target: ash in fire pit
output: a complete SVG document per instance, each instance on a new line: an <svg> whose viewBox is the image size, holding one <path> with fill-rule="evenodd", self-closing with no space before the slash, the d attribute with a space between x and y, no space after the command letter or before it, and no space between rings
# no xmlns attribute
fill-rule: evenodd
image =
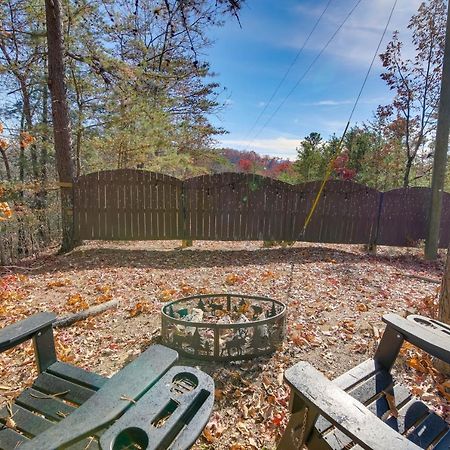
<svg viewBox="0 0 450 450"><path fill-rule="evenodd" d="M167 304L162 309L162 339L164 344L175 349L184 355L201 359L220 360L237 360L246 359L270 353L276 350L283 340L285 335L285 322L286 308L284 304L271 298L234 294L211 294L186 297Z"/></svg>

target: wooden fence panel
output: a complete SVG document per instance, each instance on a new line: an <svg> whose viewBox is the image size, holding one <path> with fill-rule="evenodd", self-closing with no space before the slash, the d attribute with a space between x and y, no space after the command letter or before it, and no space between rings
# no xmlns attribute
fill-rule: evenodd
<svg viewBox="0 0 450 450"><path fill-rule="evenodd" d="M125 240L170 239L308 241L313 242L362 244L375 243L386 245L409 246L426 237L430 190L426 188L399 189L383 193L357 183L334 180L328 182L305 233L304 224L320 186L320 182L311 182L293 186L276 180L256 175L237 173L226 173L196 177L183 181L166 175L140 170L125 169L93 173L80 177L74 185L74 226L76 239ZM450 239L450 194L444 193L440 245L446 248Z"/></svg>
<svg viewBox="0 0 450 450"><path fill-rule="evenodd" d="M440 231L440 237L439 246L442 248L448 248L450 243L450 194L445 192L444 191L442 202L442 211Z"/></svg>
<svg viewBox="0 0 450 450"><path fill-rule="evenodd" d="M302 233L305 221L320 187L320 182L312 182L294 186L298 191L297 205L293 240L303 240L313 242L336 243L350 243L355 244L372 242L376 239L378 211L381 193L374 189L355 183L332 180L327 183L314 213L304 235Z"/></svg>
<svg viewBox="0 0 450 450"><path fill-rule="evenodd" d="M182 181L165 175L144 171L128 169L98 172L80 177L76 182L74 188L74 200L75 204L74 219L75 235L78 240L88 239L117 240L178 239L182 231L182 222L179 217L182 191Z"/></svg>
<svg viewBox="0 0 450 450"><path fill-rule="evenodd" d="M427 232L428 211L431 191L427 188L402 188L389 191L384 193L381 207L379 232L377 243L381 245L412 246L416 245L418 241L426 238Z"/></svg>

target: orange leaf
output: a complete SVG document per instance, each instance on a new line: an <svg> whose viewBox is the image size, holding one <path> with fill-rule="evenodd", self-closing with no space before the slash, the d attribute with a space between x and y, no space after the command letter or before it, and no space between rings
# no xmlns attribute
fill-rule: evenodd
<svg viewBox="0 0 450 450"><path fill-rule="evenodd" d="M58 287L68 286L72 284L71 280L66 278L67 279L61 279L53 281L48 282L47 284L47 288L51 288Z"/></svg>
<svg viewBox="0 0 450 450"><path fill-rule="evenodd" d="M450 401L450 391L449 393L450 387L450 379L442 384L438 384L437 387L438 391L445 397L447 401Z"/></svg>
<svg viewBox="0 0 450 450"><path fill-rule="evenodd" d="M176 290L172 289L166 289L161 292L160 296L159 296L161 301L166 302L172 300L173 296L176 294Z"/></svg>
<svg viewBox="0 0 450 450"><path fill-rule="evenodd" d="M12 217L13 213L8 203L6 202L0 202L0 221L5 221Z"/></svg>
<svg viewBox="0 0 450 450"><path fill-rule="evenodd" d="M233 285L239 282L242 282L242 278L239 276L235 274L230 274L226 276L225 283L228 285Z"/></svg>
<svg viewBox="0 0 450 450"><path fill-rule="evenodd" d="M111 300L112 298L112 294L108 293L104 293L106 294L101 295L96 298L95 303L98 304L104 303Z"/></svg>
<svg viewBox="0 0 450 450"><path fill-rule="evenodd" d="M427 371L426 367L423 365L420 359L416 357L413 357L407 360L407 364L411 367L421 372L426 373Z"/></svg>
<svg viewBox="0 0 450 450"><path fill-rule="evenodd" d="M81 295L81 294L77 293L77 294L70 296L66 303L67 306L70 311L75 312L81 311L89 308L89 304L87 302Z"/></svg>
<svg viewBox="0 0 450 450"><path fill-rule="evenodd" d="M207 440L208 443L213 443L215 439L210 429L211 428L206 427L203 431L202 433L203 437Z"/></svg>
<svg viewBox="0 0 450 450"><path fill-rule="evenodd" d="M147 313L152 311L148 302L137 302L130 312L129 315L130 317L134 317L142 313Z"/></svg>
<svg viewBox="0 0 450 450"><path fill-rule="evenodd" d="M245 446L241 445L243 444L236 443L231 445L230 450L245 450Z"/></svg>
<svg viewBox="0 0 450 450"><path fill-rule="evenodd" d="M30 133L26 132L22 132L20 136L20 145L22 148L26 148L35 143L36 142L36 138L31 135Z"/></svg>

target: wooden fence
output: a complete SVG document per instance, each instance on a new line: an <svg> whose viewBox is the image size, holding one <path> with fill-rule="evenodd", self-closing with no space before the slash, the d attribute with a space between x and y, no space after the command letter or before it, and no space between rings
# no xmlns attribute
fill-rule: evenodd
<svg viewBox="0 0 450 450"><path fill-rule="evenodd" d="M294 185L252 174L226 173L196 177L183 181L163 174L127 169L93 173L80 177L74 185L75 206L74 211L75 237L79 240L157 240L162 239L307 241L329 243L376 244L398 246L412 246L426 237L426 231L430 192L428 188L397 189L384 193L360 184L334 180L328 182L307 230L303 235L304 222L319 188L320 181ZM447 247L450 239L450 194L444 193L443 214L441 224L440 247Z"/></svg>

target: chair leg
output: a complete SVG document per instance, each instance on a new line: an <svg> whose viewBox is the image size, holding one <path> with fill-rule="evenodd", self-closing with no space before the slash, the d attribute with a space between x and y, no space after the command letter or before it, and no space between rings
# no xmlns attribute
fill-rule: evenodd
<svg viewBox="0 0 450 450"><path fill-rule="evenodd" d="M306 443L311 432L319 416L318 412L313 409L306 406L295 394L291 399L291 417L284 433L277 447L277 450L284 450L303 449L304 444Z"/></svg>
<svg viewBox="0 0 450 450"><path fill-rule="evenodd" d="M375 354L374 359L379 363L389 372L394 364L404 340L403 336L394 329L388 325L386 328Z"/></svg>
<svg viewBox="0 0 450 450"><path fill-rule="evenodd" d="M53 333L53 329L51 324L50 326L37 333L33 338L34 347L37 366L39 373L43 372L52 364L57 361Z"/></svg>

